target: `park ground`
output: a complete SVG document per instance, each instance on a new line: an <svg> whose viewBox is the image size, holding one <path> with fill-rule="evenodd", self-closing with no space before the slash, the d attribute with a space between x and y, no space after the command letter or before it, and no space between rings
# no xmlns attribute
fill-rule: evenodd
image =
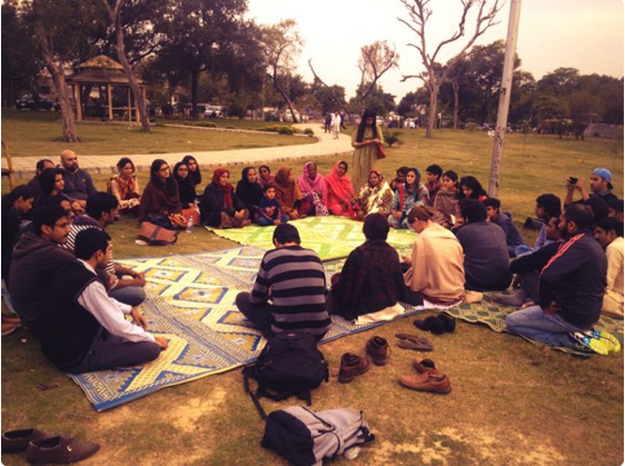
<svg viewBox="0 0 625 466"><path fill-rule="evenodd" d="M335 377L313 393L314 410L352 406L362 410L378 441L364 450L354 465L466 464L623 464L623 352L605 357L580 358L532 344L516 336L498 334L482 326L459 322L455 333L432 338L435 352L428 354L450 378L453 389L449 396L418 393L399 387L398 377L411 372L410 361L420 354L395 347L388 366L374 367L350 384L340 385ZM83 464L169 464L174 465L287 464L259 445L264 426L243 389L240 369L167 389L106 412L97 414L75 383L54 369L41 355L36 341L23 330L2 339L2 431L34 425L47 432L65 433L102 443L102 450ZM595 167L604 166L613 171L618 197L623 195L623 140L589 139L582 141L530 134L513 134L506 136L500 195L504 210L512 212L518 227L533 212L535 197L548 191L564 197L567 176L586 177ZM427 141L420 130L402 130L400 137L404 143L388 150L388 157L379 165L388 179L400 165L417 166L423 174L427 165L437 163L462 175L473 174L487 185L492 141L486 134L443 130ZM124 219L110 227L117 258L182 254L236 246L199 227L181 236L175 247L143 248L133 244L139 226L135 220ZM341 355L347 351L363 354L366 341L375 334L395 342L394 333L416 331L409 317L321 346L330 364L332 376L337 374ZM59 153L57 142L28 130L29 118L24 118L19 130L43 146L50 155ZM133 140L145 137L132 131L131 141L112 142L111 150L129 154L124 144L144 144ZM328 157L318 159L320 173L327 173L336 160ZM22 456L2 455L2 462L7 465L25 464ZM268 412L296 401L278 403L262 400ZM96 184L103 189L107 175L96 175ZM36 387L41 384L58 387L40 392ZM522 231L527 241L533 241L532 234ZM12 137L4 125L3 138ZM299 163L293 168L298 175L302 169ZM148 175L139 173L144 186ZM230 143L234 149L238 141L235 136ZM239 179L238 167L231 177ZM348 464L342 458L334 464Z"/></svg>

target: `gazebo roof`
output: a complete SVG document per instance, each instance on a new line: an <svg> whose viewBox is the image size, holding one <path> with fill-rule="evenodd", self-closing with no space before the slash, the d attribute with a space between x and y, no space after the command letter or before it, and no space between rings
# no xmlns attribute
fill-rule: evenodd
<svg viewBox="0 0 625 466"><path fill-rule="evenodd" d="M129 81L123 71L123 67L119 63L104 55L100 55L79 65L74 73L66 78L67 83L92 84L106 84L129 85ZM137 78L138 84L145 84L142 80Z"/></svg>
<svg viewBox="0 0 625 466"><path fill-rule="evenodd" d="M116 70L123 71L122 65L110 58L104 55L100 55L77 66L78 69L91 69L112 70Z"/></svg>

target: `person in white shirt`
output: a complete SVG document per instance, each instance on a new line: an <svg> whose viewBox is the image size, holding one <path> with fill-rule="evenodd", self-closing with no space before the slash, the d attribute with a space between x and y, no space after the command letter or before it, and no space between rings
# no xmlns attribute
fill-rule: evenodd
<svg viewBox="0 0 625 466"><path fill-rule="evenodd" d="M607 218L600 221L597 225L594 231L594 235L601 246L605 249L608 263L606 292L603 299L602 309L602 313L622 319L624 316L624 283L623 279L624 263L624 253L623 222L615 218Z"/></svg>

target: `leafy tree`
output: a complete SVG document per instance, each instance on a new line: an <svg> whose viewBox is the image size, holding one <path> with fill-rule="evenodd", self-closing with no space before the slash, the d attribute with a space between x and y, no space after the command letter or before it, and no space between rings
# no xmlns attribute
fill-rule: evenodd
<svg viewBox="0 0 625 466"><path fill-rule="evenodd" d="M345 88L341 86L335 85L327 87L318 80L316 79L311 87L311 91L321 108L322 113L325 114L332 112L340 108L344 108L346 103L345 96Z"/></svg>
<svg viewBox="0 0 625 466"><path fill-rule="evenodd" d="M396 108L395 100L395 96L389 93L385 93L382 86L378 85L371 89L369 87L367 83L359 86L356 92L356 96L350 99L350 105L356 109L361 109L364 102L364 108L374 111L378 115L384 116ZM367 91L370 93L365 97L364 95Z"/></svg>

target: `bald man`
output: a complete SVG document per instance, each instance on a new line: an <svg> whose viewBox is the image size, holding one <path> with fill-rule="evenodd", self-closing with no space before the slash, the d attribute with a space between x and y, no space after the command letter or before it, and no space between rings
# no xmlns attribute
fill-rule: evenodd
<svg viewBox="0 0 625 466"><path fill-rule="evenodd" d="M61 153L60 162L65 171L64 178L65 185L63 191L67 195L78 203L84 210L88 197L96 193L97 191L93 184L92 179L88 172L79 168L78 161L78 157L73 150L66 150Z"/></svg>

